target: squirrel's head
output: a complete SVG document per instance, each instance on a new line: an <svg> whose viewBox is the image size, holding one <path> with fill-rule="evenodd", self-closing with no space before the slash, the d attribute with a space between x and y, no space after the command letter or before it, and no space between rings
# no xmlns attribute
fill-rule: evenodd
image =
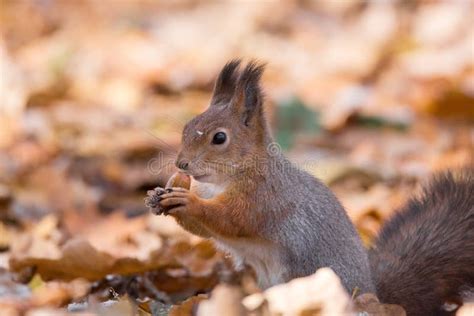
<svg viewBox="0 0 474 316"><path fill-rule="evenodd" d="M217 183L224 181L233 175L243 170L248 163L262 157L265 153L266 146L270 138L263 110L263 94L260 87L260 80L265 66L256 62L251 62L239 71L240 60L233 60L225 65L217 78L209 108L185 125L182 137L182 148L176 161L176 166L183 171L194 177L197 181Z"/></svg>

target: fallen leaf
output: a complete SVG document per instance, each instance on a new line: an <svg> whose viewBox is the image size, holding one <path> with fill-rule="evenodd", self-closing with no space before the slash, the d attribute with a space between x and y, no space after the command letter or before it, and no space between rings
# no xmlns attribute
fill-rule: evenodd
<svg viewBox="0 0 474 316"><path fill-rule="evenodd" d="M392 304L386 304L380 303L377 297L373 294L368 293L364 293L356 298L354 301L354 310L356 313L369 315L370 316L384 315L385 316L406 316L406 313L402 307L398 305Z"/></svg>
<svg viewBox="0 0 474 316"><path fill-rule="evenodd" d="M210 298L201 302L198 307L197 314L198 316L215 315L220 315L239 316L246 315L245 309L241 302L243 296L241 290L237 287L225 285L220 284L212 292Z"/></svg>
<svg viewBox="0 0 474 316"><path fill-rule="evenodd" d="M257 302L263 303L268 301L268 309L271 314L280 315L299 315L307 313L313 313L319 315L349 315L352 311L351 302L349 297L342 285L338 276L329 268L321 268L314 274L307 277L294 279L285 284L277 285L268 289L260 294L254 294L243 299L244 306L251 311L261 306L254 304Z"/></svg>

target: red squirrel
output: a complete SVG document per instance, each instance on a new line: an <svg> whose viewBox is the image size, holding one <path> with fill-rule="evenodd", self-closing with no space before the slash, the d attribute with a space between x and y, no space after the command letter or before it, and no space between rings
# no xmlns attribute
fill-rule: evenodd
<svg viewBox="0 0 474 316"><path fill-rule="evenodd" d="M329 267L333 269L348 292L376 293L383 302L403 305L409 315L449 315L444 302L461 302L462 292L474 287L474 172L469 171L469 175L459 180L449 173L434 181L422 198L410 201L383 229L368 255L354 227L337 198L322 182L291 164L275 146L266 119L263 106L264 99L260 81L265 66L252 61L241 69L241 61L233 60L224 66L216 81L209 108L185 125L182 137L182 147L176 160L176 166L192 180L183 187L157 188L149 192L146 204L157 212L171 215L188 231L212 240L217 247L231 254L237 266L247 263L255 270L259 285L264 288L314 273L318 268Z"/></svg>

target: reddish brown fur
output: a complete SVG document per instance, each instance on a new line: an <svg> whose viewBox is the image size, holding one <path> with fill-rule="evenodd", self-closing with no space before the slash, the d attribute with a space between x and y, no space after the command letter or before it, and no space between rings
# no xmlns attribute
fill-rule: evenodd
<svg viewBox="0 0 474 316"><path fill-rule="evenodd" d="M267 157L266 144L270 139L269 133L263 112L263 96L259 82L264 66L251 61L239 74L240 61L235 60L228 63L221 72L216 82L210 106L205 112L197 116L187 124L183 132L182 141L182 149L177 160L190 162L190 174L200 174L199 162L203 168L216 168L218 172L214 176L223 178L223 183L231 178L230 185L223 194L210 199L201 198L191 192L188 200L186 216L181 216L179 211L171 213L181 223L190 230L201 235L206 235L205 230L210 231L229 238L251 236L258 237L259 229L262 225L263 216L252 214L254 201L251 201L252 193L256 191L256 184L248 179L254 179L256 159L264 162ZM222 126L226 126L228 130L228 136L232 138L229 146L224 149L212 145L211 140L216 130ZM191 216L205 227L196 229L194 224L189 223L184 217ZM240 165L234 169L231 165L235 163ZM250 199L241 199L245 195ZM200 136L196 131L202 132ZM249 164L247 169L244 164ZM252 216L253 220L249 221Z"/></svg>

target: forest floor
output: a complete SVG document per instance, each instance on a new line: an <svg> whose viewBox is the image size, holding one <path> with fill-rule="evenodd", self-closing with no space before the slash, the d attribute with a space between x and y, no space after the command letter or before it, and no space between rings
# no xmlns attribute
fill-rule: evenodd
<svg viewBox="0 0 474 316"><path fill-rule="evenodd" d="M225 308L242 315L263 303L251 272L236 274L228 258L215 250L210 242L187 233L168 217L151 215L142 202L148 190L163 184L174 171L172 166L185 122L206 108L217 72L231 57L256 58L269 64L262 82L267 96L266 106L276 138L292 161L324 181L339 197L368 247L384 221L436 171L462 166L472 160L474 145L474 24L472 2L381 2L333 1L319 3L289 1L277 6L268 1L243 3L182 1L157 3L150 1L116 1L113 5L100 1L2 1L0 12L0 93L0 315L67 315L71 313L110 315L190 315L199 301L205 301L203 310L218 312ZM319 279L335 285L334 295L341 298L314 295L313 303L343 310L350 304L329 271ZM233 285L218 287L210 300L208 294L220 283Z"/></svg>

